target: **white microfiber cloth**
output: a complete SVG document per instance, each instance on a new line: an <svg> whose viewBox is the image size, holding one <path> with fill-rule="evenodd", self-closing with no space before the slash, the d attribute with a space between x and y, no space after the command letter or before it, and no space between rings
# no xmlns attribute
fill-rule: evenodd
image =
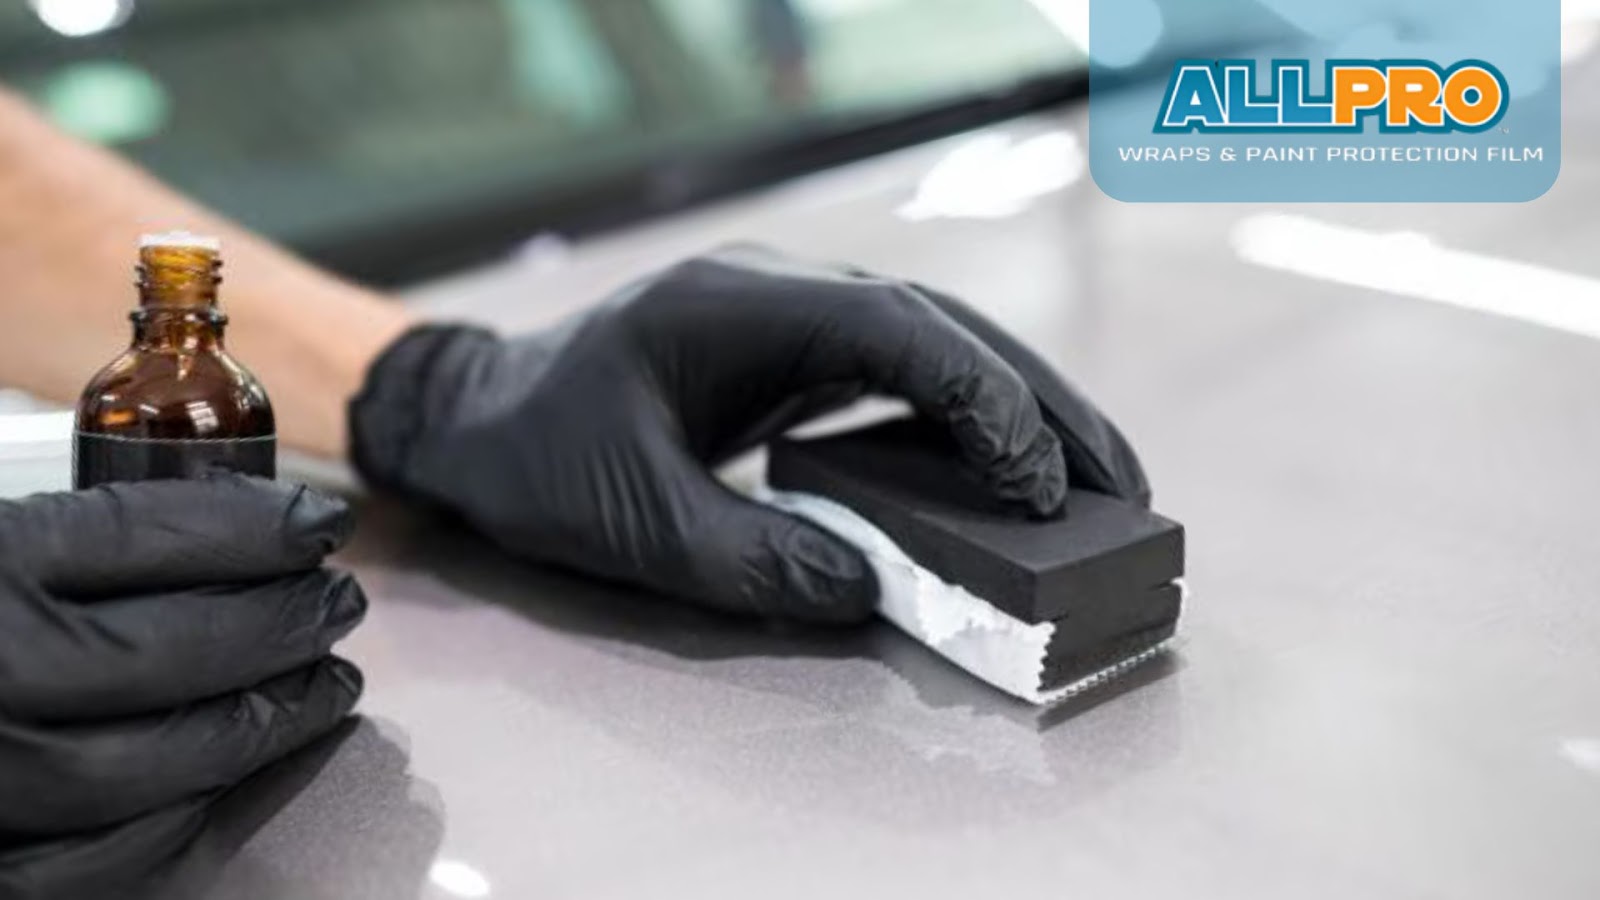
<svg viewBox="0 0 1600 900"><path fill-rule="evenodd" d="M916 640L988 684L1033 704L1050 704L1078 694L1121 675L1164 651L1165 641L1070 684L1046 691L1041 684L1047 647L1057 627L1052 623L1029 624L1017 619L961 587L950 584L912 560L889 537L857 513L830 499L804 493L777 491L763 485L755 495L761 501L811 521L861 549L876 572L880 586L879 613Z"/></svg>

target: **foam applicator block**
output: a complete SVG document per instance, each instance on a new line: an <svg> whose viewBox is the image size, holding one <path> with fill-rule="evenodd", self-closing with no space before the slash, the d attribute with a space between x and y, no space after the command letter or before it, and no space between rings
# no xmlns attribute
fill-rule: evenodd
<svg viewBox="0 0 1600 900"><path fill-rule="evenodd" d="M1183 592L1177 584L1168 584L1132 597L1105 597L1100 604L1087 604L1100 614L1059 620L1046 650L1040 688L1047 691L1070 684L1171 638L1175 633Z"/></svg>
<svg viewBox="0 0 1600 900"><path fill-rule="evenodd" d="M1168 584L1183 574L1184 538L1182 526L1135 504L1092 492L1069 490L1066 517L1053 520L1030 519L1000 505L961 460L952 441L938 429L917 420L899 420L854 432L813 440L775 442L770 449L768 479L775 488L821 495L840 503L872 522L918 563L1026 623L1059 620L1058 634L1078 634L1098 656L1106 637L1158 630L1176 620L1178 589ZM1085 649L1067 643L1056 660L1062 673L1079 669Z"/></svg>

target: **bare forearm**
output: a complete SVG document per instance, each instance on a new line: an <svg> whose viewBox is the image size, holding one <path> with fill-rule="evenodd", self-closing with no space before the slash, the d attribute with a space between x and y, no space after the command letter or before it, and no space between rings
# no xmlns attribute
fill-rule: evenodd
<svg viewBox="0 0 1600 900"><path fill-rule="evenodd" d="M222 236L226 263L223 305L230 318L228 345L269 387L284 443L319 455L343 455L346 443L344 405L357 390L368 365L411 321L394 303L303 263L260 238L189 201L114 155L58 132L16 98L0 88L0 384L21 387L51 399L70 403L89 376L128 342L126 311L134 304L131 281L135 242L139 233L180 228Z"/></svg>

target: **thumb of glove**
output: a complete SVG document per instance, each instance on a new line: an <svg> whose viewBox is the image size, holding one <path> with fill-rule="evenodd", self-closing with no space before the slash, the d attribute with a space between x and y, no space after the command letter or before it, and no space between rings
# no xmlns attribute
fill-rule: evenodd
<svg viewBox="0 0 1600 900"><path fill-rule="evenodd" d="M695 502L695 514L704 524L684 541L684 552L695 583L684 599L725 610L783 617L823 624L854 624L872 616L879 591L875 573L861 552L849 543L809 522L749 500L706 476L701 495Z"/></svg>

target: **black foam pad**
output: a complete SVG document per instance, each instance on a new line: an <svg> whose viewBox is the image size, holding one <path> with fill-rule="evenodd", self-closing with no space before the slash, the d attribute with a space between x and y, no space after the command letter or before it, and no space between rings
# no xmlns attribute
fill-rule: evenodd
<svg viewBox="0 0 1600 900"><path fill-rule="evenodd" d="M1104 599L1100 604L1083 604L1084 613L1055 621L1056 629L1046 649L1041 687L1047 690L1064 686L1126 659L1173 636L1180 610L1182 590L1177 584L1168 584L1130 596Z"/></svg>
<svg viewBox="0 0 1600 900"><path fill-rule="evenodd" d="M1092 643L1150 621L1140 604L1153 603L1177 617L1173 595L1155 592L1183 574L1184 538L1182 526L1133 503L1086 491L1070 490L1064 519L1035 521L999 505L959 457L953 442L943 432L919 420L899 420L854 432L807 441L782 440L771 446L768 477L775 488L819 494L841 503L871 521L920 564L947 581L958 584L1019 619L1033 623L1058 619Z"/></svg>

